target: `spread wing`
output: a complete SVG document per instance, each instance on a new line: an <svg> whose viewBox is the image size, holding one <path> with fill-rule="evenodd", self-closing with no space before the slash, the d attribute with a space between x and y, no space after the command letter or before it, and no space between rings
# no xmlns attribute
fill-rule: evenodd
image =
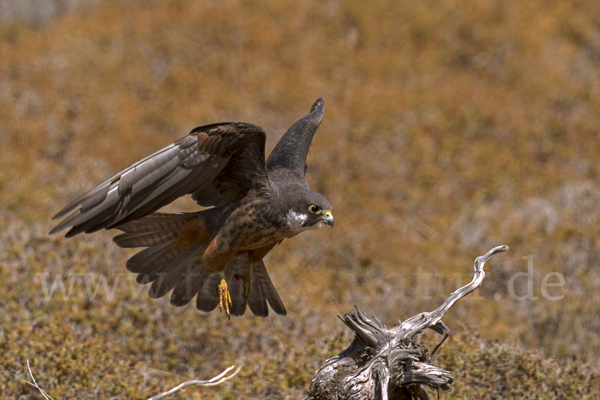
<svg viewBox="0 0 600 400"><path fill-rule="evenodd" d="M90 233L105 228L111 228L120 224L140 218L170 203L177 198L189 194L203 206L222 205L236 201L244 197L251 188L269 190L269 183L265 163L265 149L266 134L260 126L239 122L235 123L220 123L201 126L194 129L185 137L139 161L92 189L66 206L54 218L64 218L50 233L55 233L68 228L67 238L82 232Z"/></svg>
<svg viewBox="0 0 600 400"><path fill-rule="evenodd" d="M293 124L281 138L271 153L267 161L267 170L271 171L282 168L292 170L304 176L306 168L306 160L309 148L313 137L322 120L324 112L324 100L320 98L312 105L310 113Z"/></svg>

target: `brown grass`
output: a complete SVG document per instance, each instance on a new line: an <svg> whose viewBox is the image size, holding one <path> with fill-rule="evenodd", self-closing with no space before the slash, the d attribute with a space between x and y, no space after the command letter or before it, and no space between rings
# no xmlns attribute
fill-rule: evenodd
<svg viewBox="0 0 600 400"><path fill-rule="evenodd" d="M458 305L448 316L449 327L467 337L477 331L481 342L467 340L465 360L485 359L478 345L492 339L523 349L512 358L581 371L567 376L581 398L596 398L600 390L593 379L600 350L599 188L600 64L600 8L592 0L507 2L499 0L459 1L260 1L147 1L142 3L107 0L80 7L43 26L6 21L0 28L0 283L0 393L10 399L36 391L21 382L28 357L43 388L56 398L80 398L143 398L191 377L209 378L231 364L246 362L239 377L216 389L201 389L202 397L296 397L306 389L314 371L324 359L345 347L350 338L334 315L357 305L388 323L436 307L449 292L468 280L471 261L494 245L509 244L511 251L490 263L490 276L476 298ZM326 102L326 115L309 155L309 183L333 202L336 228L302 235L275 248L267 264L290 315L263 320L248 316L228 322L222 315L171 308L166 300L150 301L122 266L130 253L112 246L108 232L67 240L46 235L52 225L50 217L71 198L125 166L180 137L196 125L223 120L249 120L266 128L270 150L284 131L322 95ZM91 285L104 273L109 287L116 282L116 297L87 297L84 276L80 276L68 300L58 293L46 302L41 277L91 272ZM509 297L508 282L515 272L526 271L530 254L534 265L534 300L517 301ZM551 295L565 295L561 301L546 300L541 291L542 280L550 271L564 275L565 287L548 289ZM462 381L448 398L470 397L465 363L449 367ZM531 387L518 392L535 394L536 385L555 381L548 372L532 368ZM427 282L437 288L430 293L414 293ZM194 210L193 202L178 202L178 209ZM524 280L517 280L517 294L525 292ZM456 339L445 348L462 345Z"/></svg>

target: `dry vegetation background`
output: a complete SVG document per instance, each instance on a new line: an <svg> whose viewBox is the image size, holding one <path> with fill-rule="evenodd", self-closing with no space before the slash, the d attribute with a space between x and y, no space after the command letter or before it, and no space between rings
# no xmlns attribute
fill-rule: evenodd
<svg viewBox="0 0 600 400"><path fill-rule="evenodd" d="M443 348L436 364L452 371L458 381L447 398L599 398L600 312L599 225L600 205L600 8L596 0L507 2L503 0L343 1L104 1L65 2L48 18L27 19L13 9L13 17L0 19L0 374L0 398L41 398L23 382L28 358L40 383L54 398L145 398L193 377L209 378L231 364L245 363L239 376L217 389L189 389L178 398L299 398L321 362L350 344L349 332L334 316L358 305L387 324L436 307L451 291L469 280L473 259L495 245L508 244L512 250L490 261L484 287L451 310L446 322L456 335ZM308 182L334 203L335 228L304 234L275 248L266 263L290 315L260 319L249 315L229 321L221 314L201 314L192 307L173 309L166 298L152 302L123 265L130 253L111 244L112 231L66 239L48 236L52 215L70 199L138 159L186 134L193 126L223 120L247 120L263 126L269 134L268 152L291 123L308 112L314 99L325 97L326 113L309 155ZM528 269L526 256L533 256L533 300L517 300L509 297L509 278ZM564 275L565 287L551 287L548 295L565 297L555 302L543 296L541 282L550 271ZM58 288L48 301L43 293L61 273L67 295ZM516 294L525 294L528 288L525 277L515 280ZM192 200L178 203L178 209L194 210Z"/></svg>

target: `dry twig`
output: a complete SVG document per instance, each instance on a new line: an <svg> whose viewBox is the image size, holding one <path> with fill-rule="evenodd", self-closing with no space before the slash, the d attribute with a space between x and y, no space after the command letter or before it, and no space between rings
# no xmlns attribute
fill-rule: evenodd
<svg viewBox="0 0 600 400"><path fill-rule="evenodd" d="M227 374L236 367L233 365L224 370L222 373L208 380L192 380L184 382L168 391L149 398L148 400L156 400L163 399L180 391L186 387L194 385L204 387L216 386L236 376L241 369L241 365L237 367L234 372L228 375ZM41 393L45 400L55 400L45 392L38 384L35 379L29 364L29 359L27 359L27 367L31 378L33 382L25 381L28 384L36 388Z"/></svg>
<svg viewBox="0 0 600 400"><path fill-rule="evenodd" d="M55 400L45 392L37 383L30 368L29 359L27 359L27 366L29 373L30 376L33 381L33 383L32 383L28 381L24 381L28 384L38 389L39 391L46 400Z"/></svg>
<svg viewBox="0 0 600 400"><path fill-rule="evenodd" d="M189 386L194 385L202 387L206 387L215 386L220 384L232 378L237 375L241 368L241 364L234 372L229 375L226 375L236 366L231 366L218 375L209 380L192 380L184 382L168 391L158 395L149 398L148 400L156 400L165 398L174 394Z"/></svg>

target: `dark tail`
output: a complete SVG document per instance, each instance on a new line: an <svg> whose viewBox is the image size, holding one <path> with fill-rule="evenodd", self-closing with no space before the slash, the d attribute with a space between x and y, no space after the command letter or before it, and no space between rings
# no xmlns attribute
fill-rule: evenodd
<svg viewBox="0 0 600 400"><path fill-rule="evenodd" d="M216 221L216 215L212 208L198 213L155 213L117 227L124 232L113 239L118 246L127 248L136 247L147 247L127 260L126 267L130 272L137 273L137 282L141 284L152 283L148 291L150 298L160 298L172 291L170 300L173 305L180 306L186 305L196 297L196 307L200 310L207 312L213 311L219 304L217 288L220 282L219 273L205 269L195 262L207 248L208 240L199 241L195 238L210 238ZM270 278L263 262L253 265L253 284L248 304L254 314L261 317L269 316L268 303L277 314L286 315L286 310ZM247 309L243 305L243 284L241 279L236 279L236 275L241 276L245 275L249 264L247 256L243 255L232 260L225 266L225 274L232 299L231 314L236 316L243 315Z"/></svg>

